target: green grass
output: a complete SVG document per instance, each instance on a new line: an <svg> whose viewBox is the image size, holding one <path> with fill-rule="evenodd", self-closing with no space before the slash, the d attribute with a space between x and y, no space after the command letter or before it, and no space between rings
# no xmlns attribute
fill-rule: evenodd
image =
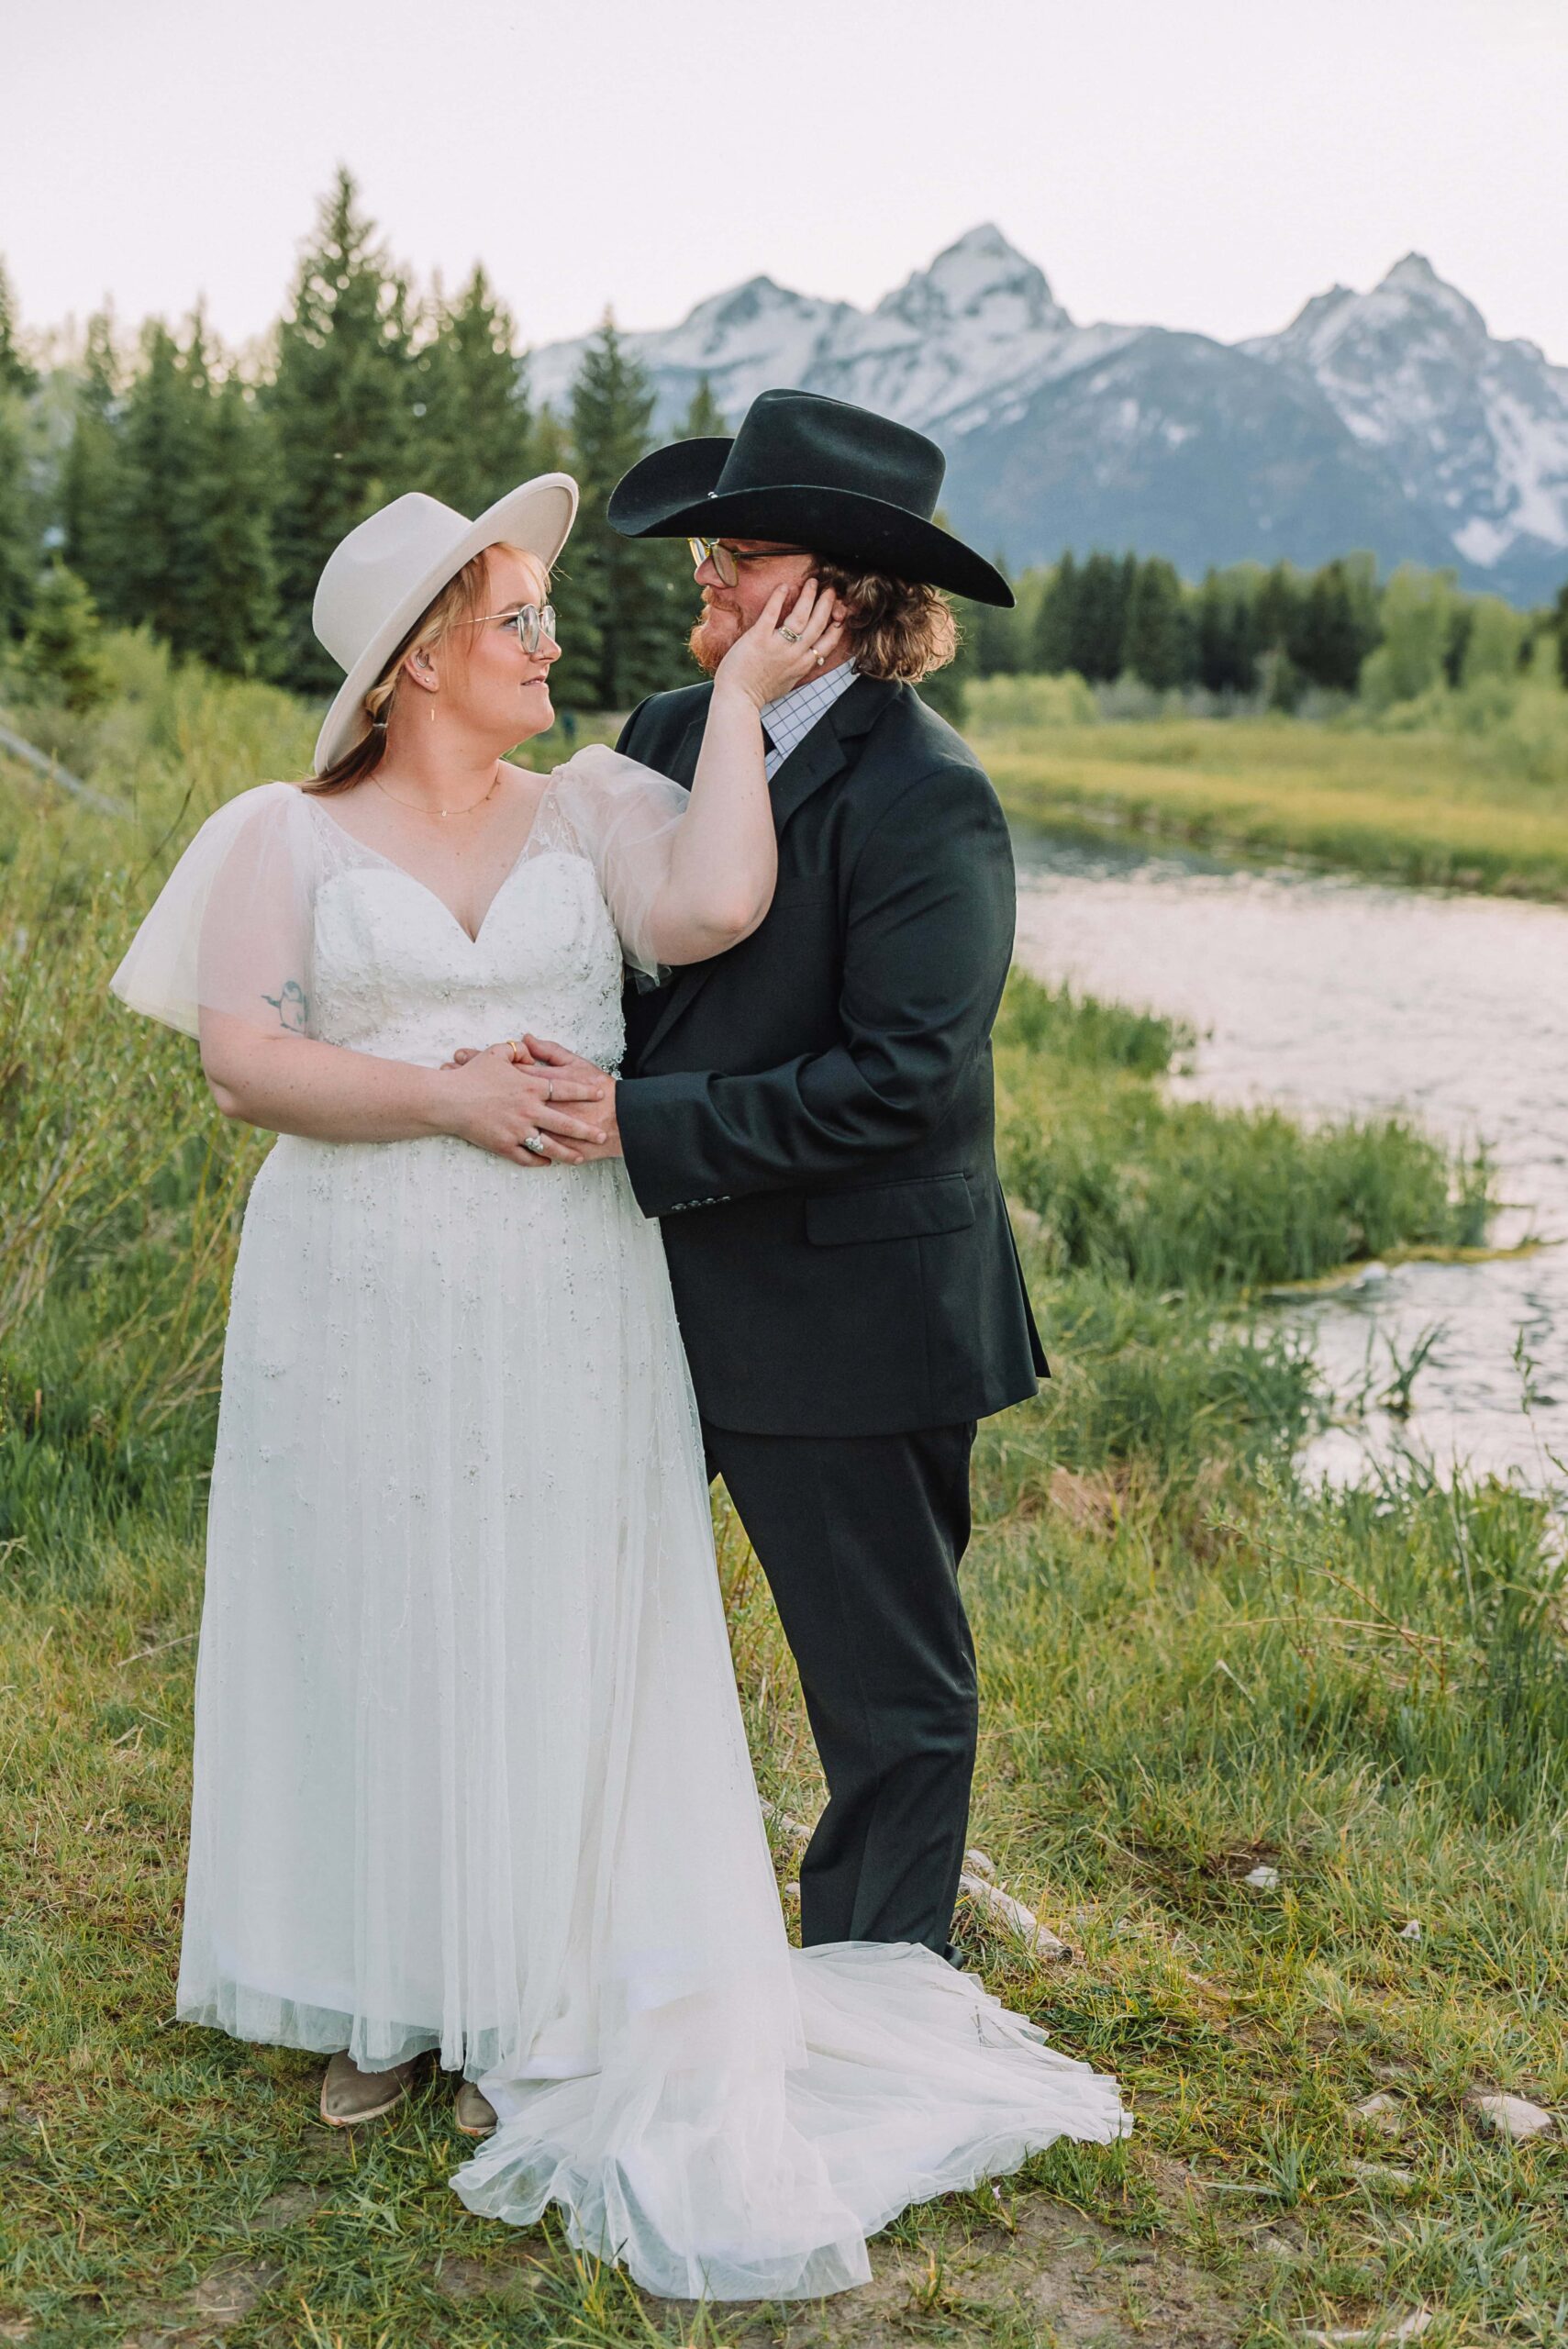
<svg viewBox="0 0 1568 2349"><path fill-rule="evenodd" d="M1472 1248L1483 1241L1490 1214L1489 1166L1484 1153L1459 1163L1407 1121L1390 1118L1329 1122L1308 1131L1270 1109L1218 1114L1207 1105L1174 1103L1145 1080L1164 1068L1177 1040L1166 1022L1052 994L1016 974L997 1034L1007 1105L1001 1133L1012 1193L1040 1222L1053 1268L1095 1268L1140 1289L1227 1295L1315 1278L1347 1264L1406 1247Z"/></svg>
<svg viewBox="0 0 1568 2349"><path fill-rule="evenodd" d="M1541 1505L1507 1488L1408 1482L1340 1497L1300 1489L1290 1461L1321 1405L1309 1360L1248 1297L1280 1271L1483 1228L1485 1180L1400 1123L1304 1134L1281 1119L1173 1105L1161 1074L1184 1041L1163 1023L1015 981L999 1040L1005 1163L1056 1375L1039 1400L987 1425L976 1463L977 1535L967 1572L985 1685L973 1835L1007 1883L1078 1951L1067 1967L1033 1959L973 1913L960 1920L991 1986L1127 2083L1138 2127L1120 2147L1054 2150L1014 2181L902 2217L876 2248L874 2286L824 2310L695 2313L645 2305L619 2279L576 2266L549 2232L516 2235L469 2217L445 2185L462 2151L439 2093L350 2143L314 2121L314 2062L173 2023L204 1492L237 1206L261 1146L216 1119L185 1044L129 1019L101 991L129 923L198 808L269 771L296 772L308 718L279 696L163 674L137 649L143 687L75 743L74 762L136 800L131 829L1 783L0 1085L0 2338L74 2349L156 2341L400 2349L694 2340L1285 2344L1303 2329L1431 2307L1429 2343L1559 2341L1568 2301L1568 2173L1561 2137L1511 2150L1479 2132L1464 2096L1495 2085L1567 2107L1564 1821L1568 1812L1568 1595ZM757 1565L721 1500L721 1559L738 1667L763 1792L798 1816L819 1798L799 1696ZM1396 2141L1358 2131L1351 2108L1379 2088L1401 2099ZM1260 1861L1280 1871L1273 1891L1242 1881Z"/></svg>
<svg viewBox="0 0 1568 2349"><path fill-rule="evenodd" d="M1122 829L1269 856L1283 854L1411 882L1556 899L1568 896L1568 695L1549 683L1520 685L1491 725L1466 727L1462 697L1409 707L1375 726L1346 720L1310 724L1280 718L1093 722L1061 690L1062 680L992 679L971 690L967 730L1012 816L1060 829Z"/></svg>

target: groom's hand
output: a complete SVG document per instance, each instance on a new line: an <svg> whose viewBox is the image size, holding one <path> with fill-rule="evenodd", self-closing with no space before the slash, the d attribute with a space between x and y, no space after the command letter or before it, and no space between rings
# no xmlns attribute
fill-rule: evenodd
<svg viewBox="0 0 1568 2349"><path fill-rule="evenodd" d="M605 1137L603 1142L579 1145L581 1157L589 1161L623 1156L617 1116L617 1079L562 1045L525 1031L522 1041L535 1066L550 1070L562 1082L595 1082L607 1089L607 1098L597 1103L593 1114Z"/></svg>

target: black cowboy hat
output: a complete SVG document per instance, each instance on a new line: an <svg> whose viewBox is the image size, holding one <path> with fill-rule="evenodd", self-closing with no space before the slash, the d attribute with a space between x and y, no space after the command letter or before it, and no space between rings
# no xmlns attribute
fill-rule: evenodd
<svg viewBox="0 0 1568 2349"><path fill-rule="evenodd" d="M931 520L946 468L942 451L927 437L862 407L795 390L769 390L754 399L734 438L695 438L657 450L630 469L610 496L606 518L622 536L662 538L728 534L787 541L853 568L931 584L987 605L1012 607L1014 594L998 570Z"/></svg>

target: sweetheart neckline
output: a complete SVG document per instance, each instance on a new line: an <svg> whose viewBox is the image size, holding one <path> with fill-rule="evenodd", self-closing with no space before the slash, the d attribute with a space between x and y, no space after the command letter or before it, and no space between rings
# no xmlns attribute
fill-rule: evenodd
<svg viewBox="0 0 1568 2349"><path fill-rule="evenodd" d="M461 917L441 894L395 859L372 848L319 807L314 811L336 834L369 858L397 874L439 907L466 942L477 949L497 902L526 861L536 839L546 804L553 789L555 777L551 775L536 807L531 823L517 855L493 891L475 931L470 931ZM304 795L306 805L315 805L310 795ZM548 850L540 850L540 856L552 852Z"/></svg>

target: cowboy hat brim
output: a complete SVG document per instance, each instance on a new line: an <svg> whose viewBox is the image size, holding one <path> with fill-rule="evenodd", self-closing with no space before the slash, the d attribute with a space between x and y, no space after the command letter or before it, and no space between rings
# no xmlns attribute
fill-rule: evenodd
<svg viewBox="0 0 1568 2349"><path fill-rule="evenodd" d="M826 484L784 484L715 491L733 442L728 439L701 438L661 448L632 467L617 486L607 507L607 520L620 534L634 538L732 535L784 540L854 567L934 585L970 599L1007 609L1014 606L1013 591L1001 573L947 530L889 501Z"/></svg>
<svg viewBox="0 0 1568 2349"><path fill-rule="evenodd" d="M328 711L315 745L314 770L318 775L351 749L370 729L362 698L382 674L388 661L438 594L473 557L495 544L511 544L535 555L549 567L556 561L573 527L578 502L577 484L565 473L549 473L522 484L492 505L405 592L352 664Z"/></svg>

